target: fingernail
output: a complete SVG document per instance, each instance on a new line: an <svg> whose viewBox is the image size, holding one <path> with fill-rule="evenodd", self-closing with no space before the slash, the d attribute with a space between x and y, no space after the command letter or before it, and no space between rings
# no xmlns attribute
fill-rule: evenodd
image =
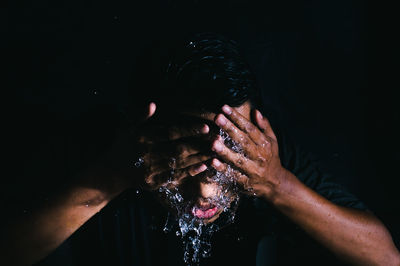
<svg viewBox="0 0 400 266"><path fill-rule="evenodd" d="M204 124L201 129L200 132L204 134L205 134L209 133L209 129L208 125Z"/></svg>
<svg viewBox="0 0 400 266"><path fill-rule="evenodd" d="M221 152L223 148L221 142L217 141L215 141L213 146L213 150L216 152Z"/></svg>
<svg viewBox="0 0 400 266"><path fill-rule="evenodd" d="M221 164L219 160L215 159L213 159L213 164L216 168L217 167L221 166Z"/></svg>
<svg viewBox="0 0 400 266"><path fill-rule="evenodd" d="M229 115L233 114L232 113L232 111L231 107L227 106L229 105L224 105L222 108L223 112L224 112Z"/></svg>
<svg viewBox="0 0 400 266"><path fill-rule="evenodd" d="M199 173L205 171L207 168L207 166L203 164L201 165L195 169L197 173L198 171Z"/></svg>
<svg viewBox="0 0 400 266"><path fill-rule="evenodd" d="M263 117L260 111L259 110L255 111L257 112L257 116L261 121L263 118Z"/></svg>
<svg viewBox="0 0 400 266"><path fill-rule="evenodd" d="M225 126L227 122L226 118L222 115L219 115L216 121L216 124L220 126Z"/></svg>

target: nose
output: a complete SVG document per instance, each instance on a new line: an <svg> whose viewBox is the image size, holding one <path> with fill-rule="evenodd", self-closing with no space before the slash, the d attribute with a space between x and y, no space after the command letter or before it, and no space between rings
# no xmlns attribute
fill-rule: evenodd
<svg viewBox="0 0 400 266"><path fill-rule="evenodd" d="M186 201L190 201L194 203L206 202L210 199L213 199L220 194L219 184L211 182L207 182L191 179L189 179L181 185L179 189Z"/></svg>
<svg viewBox="0 0 400 266"><path fill-rule="evenodd" d="M214 198L218 193L218 185L215 183L205 183L201 182L199 185L199 195L200 197L205 199L210 198Z"/></svg>

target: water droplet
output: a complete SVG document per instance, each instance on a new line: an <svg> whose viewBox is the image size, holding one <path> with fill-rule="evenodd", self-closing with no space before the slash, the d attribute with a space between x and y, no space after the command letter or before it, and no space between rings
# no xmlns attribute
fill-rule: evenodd
<svg viewBox="0 0 400 266"><path fill-rule="evenodd" d="M143 165L144 161L144 160L141 156L140 159L139 157L135 163L134 161L134 166L137 168L141 167Z"/></svg>
<svg viewBox="0 0 400 266"><path fill-rule="evenodd" d="M176 158L172 157L171 159L170 157L169 166L171 168L171 172L173 172L176 168Z"/></svg>

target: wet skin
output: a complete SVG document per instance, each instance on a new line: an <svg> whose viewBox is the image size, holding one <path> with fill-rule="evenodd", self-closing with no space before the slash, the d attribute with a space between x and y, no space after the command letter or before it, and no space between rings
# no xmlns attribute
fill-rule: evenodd
<svg viewBox="0 0 400 266"><path fill-rule="evenodd" d="M237 170L233 171L234 177L244 193L266 193L264 175L269 173L280 174L284 171L280 164L279 158L272 156L271 144L274 140L277 151L276 138L266 119L256 110L251 110L251 104L247 102L240 106L232 108L224 106L219 114L208 112L190 111L182 112L183 116L200 119L203 123L164 127L157 132L157 137L148 133L155 132L155 128L146 130L146 134L142 134L139 138L140 142L147 148L143 156L145 163L144 167L145 183L146 187L152 190L157 190L160 186L165 186L171 189L177 186L186 199L195 203L191 213L205 223L214 222L223 211L223 207L213 204L212 200L222 193L221 187L216 182L210 182L210 178L213 172L209 169L213 168L218 171L225 172L228 164L233 165ZM221 137L211 129L223 129L230 137L244 148L244 155L235 152L224 145ZM201 141L201 145L194 145L193 138L197 138ZM267 173L256 172L272 166L272 170L268 169ZM168 152L164 152L160 146L168 146ZM233 200L233 195L226 195ZM271 158L275 159L272 165ZM171 176L171 167L174 171ZM253 124L252 120L257 124Z"/></svg>
<svg viewBox="0 0 400 266"><path fill-rule="evenodd" d="M371 213L334 204L305 185L292 173L282 167L279 157L277 139L267 119L256 110L251 110L250 105L247 103L237 109L225 105L218 114L196 112L188 113L194 116L203 118L206 122L196 131L196 135L212 135L208 140L210 144L202 146L212 151L214 156L205 153L203 158L197 157L202 151L186 152L191 149L190 142L182 143L177 154L179 163L190 161L192 155L198 160L193 160L194 164L187 164L176 172L181 173L167 185L181 186L185 180L190 180L206 174L203 164L219 171L226 170L228 164L235 167L235 180L241 187L243 193L251 193L268 202L317 241L338 256L355 265L400 265L400 254L393 243L390 234L382 223ZM237 153L225 145L221 140L220 136L211 134L213 126L223 129L235 141L241 144L245 155ZM204 186L200 186L198 194L194 193L198 201L217 194L219 189L213 189L213 185L204 181ZM150 170L145 180L149 186L157 184ZM204 221L209 223L218 219L220 213L216 213L213 217ZM180 137L179 128L175 128L171 136Z"/></svg>
<svg viewBox="0 0 400 266"><path fill-rule="evenodd" d="M185 180L199 181L196 193L188 193L196 199L211 197L217 193L210 182L203 182L207 172L201 164L223 171L227 163L236 166L238 174L236 178L245 194L249 189L259 197L264 199L318 242L343 260L355 265L400 265L400 254L393 242L390 234L383 224L371 213L337 205L324 198L301 182L291 173L281 168L277 148L276 139L267 120L247 106L221 111L221 115L198 112L191 117L201 116L206 121L199 126L175 127L166 131L152 130L163 135L165 142L170 145L169 152L157 152L151 148L157 148L160 137L151 139L151 134L138 135L141 124L133 131L121 130L118 134L113 146L104 158L73 178L74 182L59 193L51 200L39 205L26 216L15 217L15 222L3 228L5 233L1 241L0 265L29 265L34 264L54 250L88 220L122 192L141 183L150 189L154 189L167 181L163 177L171 177L171 165L176 167L169 186L183 186ZM214 126L220 126L243 146L246 157L232 152L211 132ZM140 146L147 148L141 150L145 163L138 169L132 166L133 156L137 156ZM194 145L196 141L184 141L185 135L193 137L206 136L203 145ZM156 105L149 104L144 120L148 121L155 113ZM219 216L218 212L205 222L214 222ZM222 117L227 119L226 123L218 120ZM175 163L170 161L171 156L176 157ZM139 135L139 141L134 137Z"/></svg>

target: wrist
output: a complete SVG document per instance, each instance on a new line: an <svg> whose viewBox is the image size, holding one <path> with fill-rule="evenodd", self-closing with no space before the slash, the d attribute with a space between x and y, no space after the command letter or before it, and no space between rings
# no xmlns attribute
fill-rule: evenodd
<svg viewBox="0 0 400 266"><path fill-rule="evenodd" d="M269 183L264 186L264 193L261 195L274 206L279 207L284 206L287 202L295 193L301 183L294 174L293 174L288 170L282 167L282 169L279 174L274 183Z"/></svg>

